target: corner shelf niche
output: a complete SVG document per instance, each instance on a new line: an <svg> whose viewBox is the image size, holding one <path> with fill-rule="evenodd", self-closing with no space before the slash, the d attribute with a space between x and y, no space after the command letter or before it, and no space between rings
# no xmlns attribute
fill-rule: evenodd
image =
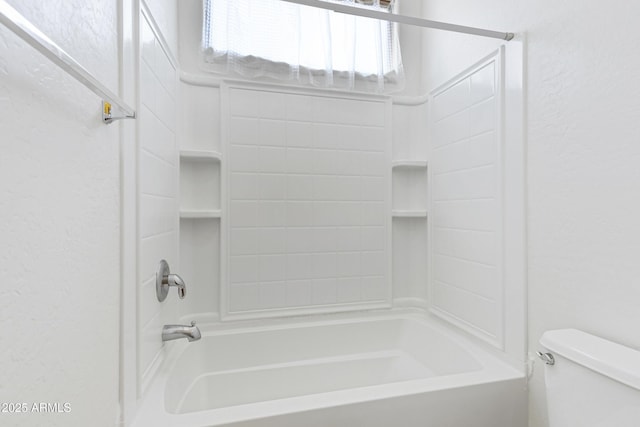
<svg viewBox="0 0 640 427"><path fill-rule="evenodd" d="M221 186L221 154L215 151L193 150L181 150L180 155L180 218L185 219L210 219L221 218L221 206L220 202Z"/></svg>
<svg viewBox="0 0 640 427"><path fill-rule="evenodd" d="M393 196L392 207L392 218L427 218L427 166L428 164L426 160L407 160L396 160L392 162L392 192Z"/></svg>
<svg viewBox="0 0 640 427"><path fill-rule="evenodd" d="M187 316L192 319L194 315L211 314L218 312L218 290L220 286L220 239L222 210L221 209L221 168L222 156L220 152L209 150L183 149L180 154L180 267L184 280L191 284L189 291L191 295L180 307L179 316Z"/></svg>

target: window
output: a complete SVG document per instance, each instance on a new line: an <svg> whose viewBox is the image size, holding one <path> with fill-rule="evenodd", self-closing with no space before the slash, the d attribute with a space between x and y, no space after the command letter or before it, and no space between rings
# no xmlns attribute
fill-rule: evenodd
<svg viewBox="0 0 640 427"><path fill-rule="evenodd" d="M204 0L203 48L205 62L215 71L226 73L236 73L248 78L267 77L283 80L292 80L317 86L384 91L386 83L392 83L397 88L402 79L402 66L395 24L388 22L336 13L331 11L274 0ZM391 11L395 5L390 1L357 0L358 6Z"/></svg>

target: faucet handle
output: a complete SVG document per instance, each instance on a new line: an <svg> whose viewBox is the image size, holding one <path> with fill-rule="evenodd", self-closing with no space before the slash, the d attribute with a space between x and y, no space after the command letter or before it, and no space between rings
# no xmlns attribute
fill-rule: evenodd
<svg viewBox="0 0 640 427"><path fill-rule="evenodd" d="M190 322L190 323L192 327L195 326L196 326L196 321L194 320Z"/></svg>
<svg viewBox="0 0 640 427"><path fill-rule="evenodd" d="M184 299L186 295L186 285L180 276L176 274L170 274L169 264L165 260L161 260L156 276L156 293L158 301L163 302L166 298L170 287L178 287L178 295L180 299Z"/></svg>
<svg viewBox="0 0 640 427"><path fill-rule="evenodd" d="M180 299L184 299L186 295L186 286L184 282L179 275L175 274L167 274L163 279L163 284L167 284L170 287L178 287L178 295Z"/></svg>

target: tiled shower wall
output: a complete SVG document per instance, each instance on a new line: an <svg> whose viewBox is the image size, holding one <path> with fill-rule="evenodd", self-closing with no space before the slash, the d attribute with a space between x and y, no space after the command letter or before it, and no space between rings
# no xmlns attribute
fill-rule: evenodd
<svg viewBox="0 0 640 427"><path fill-rule="evenodd" d="M501 112L500 108L501 88L500 80L501 56L496 55L435 91L432 104L431 176L432 182L431 209L431 277L430 302L433 311L501 348L503 341L504 315L503 292L503 208L501 126Z"/></svg>
<svg viewBox="0 0 640 427"><path fill-rule="evenodd" d="M145 17L141 15L140 28L142 45L140 63L139 150L140 181L139 186L139 221L140 225L139 260L138 337L138 371L143 383L150 373L150 369L162 350L161 332L163 324L174 323L177 319L176 301L177 293L172 289L166 300L161 303L156 299L155 276L160 259L166 259L175 273L179 272L178 243L178 152L176 141L176 71L166 47L161 42Z"/></svg>
<svg viewBox="0 0 640 427"><path fill-rule="evenodd" d="M252 87L224 86L222 102L226 168L227 235L227 281L223 280L223 314L253 316L277 315L296 310L331 311L361 307L390 305L390 167L390 100L382 98L347 98L336 95L271 90Z"/></svg>
<svg viewBox="0 0 640 427"><path fill-rule="evenodd" d="M220 129L225 125L222 113L220 80L200 70L200 48L201 32L199 27L191 24L202 20L202 8L199 2L179 1L178 5L180 29L180 47L179 51L181 71L180 93L184 100L180 113L181 122L179 136L181 150L203 150L222 151L223 141ZM179 305L182 321L187 322L195 318L202 321L218 319L221 305L219 298L224 281L220 272L224 266L220 264L222 238L229 218L224 216L220 220L214 219L182 220L180 232L181 246L181 272L189 285L191 294ZM426 306L427 217L393 219L393 242L390 249L393 267L390 276L393 303L399 306ZM392 99L393 104L390 108L393 112L393 135L388 138L388 146L393 148L393 160L413 160L426 161L426 140L427 106L423 97L412 98L419 93L419 35L413 33L407 28L399 31L410 31L401 40L403 52L408 53L407 89L403 94L412 99ZM357 110L342 109L347 103L329 106L328 113L346 117L356 114ZM405 192L408 197L417 191L426 192L426 182L412 182L411 191ZM413 199L406 197L399 209L413 209ZM418 15L420 5L403 5L408 8L405 13ZM224 155L221 164L223 169L230 163ZM416 209L426 210L426 206L416 203ZM246 104L246 108L255 108L252 101ZM404 170L393 175L406 175ZM355 94L342 93L348 98ZM259 89L261 84L255 83L254 88ZM304 298L309 298L305 290ZM391 170L391 163L386 166Z"/></svg>
<svg viewBox="0 0 640 427"><path fill-rule="evenodd" d="M179 304L182 321L187 322L195 318L204 321L218 318L221 304L219 299L222 281L220 258L222 254L221 237L229 219L234 220L227 215L220 220L182 220L180 225L181 255L181 273L189 285L189 296ZM288 118L277 120L278 114L312 115L310 108L312 98L299 91L288 95L302 102L302 107L293 103L279 106L280 112L274 108L264 113L272 117L253 118L257 121L263 120L267 125L282 122L284 129L263 127L257 122L252 128L240 127L241 134L250 139L248 146L255 145L255 141L262 141L270 131L279 136L280 142L266 144L265 148L286 148L289 144L300 153L307 149L314 149L315 140L323 136L334 144L334 148L355 151L353 144L366 143L368 136L354 133L353 125L345 123L354 112L365 112L361 108L362 100L351 94L339 96L340 102L331 103L324 113L334 115L330 121L292 120L287 128ZM425 306L427 290L426 285L427 278L426 219L409 219L393 221L393 240L388 257L392 259L391 283L393 303ZM221 152L228 139L223 140L221 129L231 123L222 111L221 88L201 83L197 85L182 82L180 88L184 101L180 116L182 121L180 143L181 149ZM384 120L391 120L393 127L392 135L385 136L385 149L393 149L393 159L426 160L427 104L422 104L384 106L394 112L391 119L385 111ZM296 289L299 293L286 294L287 287L280 284L272 287L275 293L272 300L284 300L289 312L312 301L313 289L309 282L315 280L304 277L298 280L304 285ZM241 120L251 121L251 115L257 115L259 93L269 86L254 84L243 105L235 104ZM258 240L250 236L247 241L226 238L230 243L230 250L237 255L258 255L258 246L251 250L251 242L257 245ZM246 190L256 200L267 184L254 177ZM338 294L333 292L333 281L326 280L327 301L338 302ZM335 199L348 196L348 187L333 186L330 190L336 192ZM250 285L254 289L247 306L255 308L260 297L255 285ZM295 175L313 181L313 163L307 170ZM313 202L313 187L307 184L307 194L300 202ZM222 155L223 168L230 164L230 158L228 153ZM426 183L419 186L420 198L426 198ZM299 239L299 245L311 244L313 237ZM254 264L248 275L257 275L259 266ZM263 233L277 234L277 226ZM388 159L384 171L391 171L391 163ZM359 178L346 174L347 181ZM328 271L335 271L332 260ZM390 217L391 213L388 209L383 215ZM336 133L341 126L346 132ZM282 239L279 244L284 246L288 243ZM351 303L350 307L358 307L355 301ZM364 126L365 131L376 126ZM263 293L266 300L272 298ZM258 176L267 175L257 171ZM303 250L311 255L317 253ZM255 237L258 230L252 230ZM274 199L265 201L278 202Z"/></svg>

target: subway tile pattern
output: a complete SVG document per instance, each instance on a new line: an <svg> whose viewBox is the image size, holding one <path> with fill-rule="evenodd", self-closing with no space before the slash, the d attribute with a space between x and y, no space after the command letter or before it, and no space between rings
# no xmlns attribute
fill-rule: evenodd
<svg viewBox="0 0 640 427"><path fill-rule="evenodd" d="M178 266L178 151L176 141L175 117L176 89L176 71L145 18L141 15L140 24L141 41L140 80L140 107L138 115L139 137L139 243L138 331L139 335L138 361L139 371L143 381L162 349L161 332L163 324L176 321L175 301L177 295L173 291L165 302L158 303L155 288L155 274L160 259L166 259L175 272Z"/></svg>
<svg viewBox="0 0 640 427"><path fill-rule="evenodd" d="M500 127L499 100L501 95L497 62L495 58L434 95L432 107L431 175L432 179L431 210L431 250L432 264L430 302L437 312L496 345L501 345L503 312L502 255L502 232L501 228L502 202Z"/></svg>
<svg viewBox="0 0 640 427"><path fill-rule="evenodd" d="M228 164L228 267L227 300L229 313L288 311L313 307L333 311L336 307L389 301L388 251L390 146L386 102L233 87L229 87L227 101L228 123L226 149Z"/></svg>

